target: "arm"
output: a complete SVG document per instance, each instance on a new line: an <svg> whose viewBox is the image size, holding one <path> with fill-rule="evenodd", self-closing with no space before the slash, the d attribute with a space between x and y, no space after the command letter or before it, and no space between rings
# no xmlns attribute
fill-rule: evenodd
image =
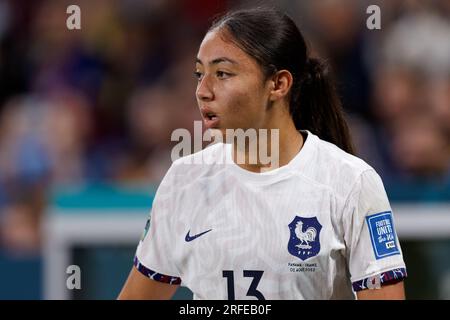
<svg viewBox="0 0 450 320"><path fill-rule="evenodd" d="M406 267L404 262L399 240L395 231L393 214L381 178L374 170L367 170L361 174L359 181L355 184L354 189L348 199L349 214L343 216L344 228L344 235L348 250L348 261L350 274L355 277L352 281L353 288L357 293L357 298L361 300L374 299L405 299L403 279L407 277Z"/></svg>
<svg viewBox="0 0 450 320"><path fill-rule="evenodd" d="M394 284L388 284L384 285L379 289L367 289L357 292L357 299L360 300L404 300L405 298L404 286L403 281L401 281Z"/></svg>
<svg viewBox="0 0 450 320"><path fill-rule="evenodd" d="M147 277L141 273L133 266L128 278L118 297L118 300L167 300L172 298L176 291L179 286L177 285L168 284L153 280Z"/></svg>

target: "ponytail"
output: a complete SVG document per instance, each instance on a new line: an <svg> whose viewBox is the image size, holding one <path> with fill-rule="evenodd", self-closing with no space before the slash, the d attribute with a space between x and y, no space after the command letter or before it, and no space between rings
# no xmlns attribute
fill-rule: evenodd
<svg viewBox="0 0 450 320"><path fill-rule="evenodd" d="M315 58L307 58L302 79L292 88L293 92L290 107L294 122L297 129L305 129L318 136L322 139L334 144L350 154L354 154L354 149L348 127L345 120L341 103L336 91L334 82L331 76L328 65L324 62Z"/></svg>
<svg viewBox="0 0 450 320"><path fill-rule="evenodd" d="M245 52L259 63L267 75L271 74L275 70L288 70L294 75L294 82L291 90L290 105L290 111L297 129L306 129L323 139L336 145L348 153L354 153L348 127L344 119L342 108L333 83L330 77L328 67L321 61L307 56L307 46L301 33L293 20L285 14L279 11L271 9L258 8L256 9L240 10L228 13L214 22L210 30L225 28L232 41Z"/></svg>

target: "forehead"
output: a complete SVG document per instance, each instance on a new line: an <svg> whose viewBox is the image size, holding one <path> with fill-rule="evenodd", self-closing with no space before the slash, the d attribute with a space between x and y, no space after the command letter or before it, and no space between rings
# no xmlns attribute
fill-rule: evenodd
<svg viewBox="0 0 450 320"><path fill-rule="evenodd" d="M257 62L235 44L231 41L227 39L224 35L223 31L218 30L216 31L212 31L207 33L202 42L198 51L197 58L201 60L203 64L207 64L212 61L218 58L227 58L232 60L236 62L240 66L257 66Z"/></svg>

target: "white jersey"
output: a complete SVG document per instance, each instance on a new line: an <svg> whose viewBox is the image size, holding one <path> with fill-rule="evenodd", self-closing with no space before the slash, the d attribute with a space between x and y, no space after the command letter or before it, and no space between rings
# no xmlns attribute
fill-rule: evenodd
<svg viewBox="0 0 450 320"><path fill-rule="evenodd" d="M395 232L391 208L382 182L378 174L362 160L343 151L334 145L320 139L306 130L307 138L302 149L287 165L264 173L255 173L242 169L232 161L232 146L228 144L217 144L174 162L158 188L146 230L138 246L134 263L138 270L155 280L187 286L193 293L195 299L355 299L355 291L406 278L406 271L398 238ZM188 164L200 158L211 164Z"/></svg>

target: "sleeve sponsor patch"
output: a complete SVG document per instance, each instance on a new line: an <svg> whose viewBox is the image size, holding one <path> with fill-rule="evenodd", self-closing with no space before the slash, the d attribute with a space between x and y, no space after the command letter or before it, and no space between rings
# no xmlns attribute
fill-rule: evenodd
<svg viewBox="0 0 450 320"><path fill-rule="evenodd" d="M372 245L376 259L379 259L393 255L400 254L400 253L396 238L396 235L393 223L392 213L391 211L387 211L368 216L367 215L366 219L369 230Z"/></svg>

